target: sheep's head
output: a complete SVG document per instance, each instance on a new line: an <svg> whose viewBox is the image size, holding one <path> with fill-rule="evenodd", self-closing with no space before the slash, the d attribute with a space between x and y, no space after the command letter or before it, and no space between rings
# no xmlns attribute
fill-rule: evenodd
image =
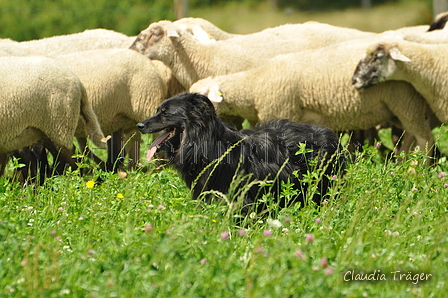
<svg viewBox="0 0 448 298"><path fill-rule="evenodd" d="M140 32L133 43L130 47L130 49L134 50L146 56L151 59L156 59L164 61L166 53L172 52L172 46L171 41L179 39L179 35L177 31L175 26L169 21L161 21L156 23L152 23L148 28Z"/></svg>
<svg viewBox="0 0 448 298"><path fill-rule="evenodd" d="M355 88L361 90L388 80L394 73L397 67L395 61L407 62L411 60L400 53L397 44L379 43L368 48L365 56L358 64L352 77L352 83Z"/></svg>
<svg viewBox="0 0 448 298"><path fill-rule="evenodd" d="M218 81L210 77L205 79L200 80L191 86L189 92L198 93L207 97L208 97L210 101L214 103L218 103L222 101L223 100L222 93L220 90L220 87Z"/></svg>

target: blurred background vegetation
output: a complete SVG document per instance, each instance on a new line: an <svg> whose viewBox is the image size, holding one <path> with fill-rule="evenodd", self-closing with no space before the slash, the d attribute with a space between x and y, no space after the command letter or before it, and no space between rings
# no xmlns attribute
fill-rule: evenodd
<svg viewBox="0 0 448 298"><path fill-rule="evenodd" d="M385 30L396 29L400 27L430 23L432 19L432 0L188 0L188 16L201 17L211 21L226 31L237 33L251 33L265 28L287 23L299 23L311 20L369 31L380 32ZM175 20L174 8L176 0L18 0L0 0L0 37L19 41L35 39L57 35L80 32L86 29L101 28L111 29L131 36L137 34L152 22L162 19Z"/></svg>

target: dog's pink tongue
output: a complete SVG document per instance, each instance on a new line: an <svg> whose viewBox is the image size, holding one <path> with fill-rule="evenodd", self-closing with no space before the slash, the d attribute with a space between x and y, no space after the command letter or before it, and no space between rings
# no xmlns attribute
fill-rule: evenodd
<svg viewBox="0 0 448 298"><path fill-rule="evenodd" d="M172 130L168 130L154 140L151 145L149 151L148 149L147 155L146 157L149 162L157 151L157 146L162 143L166 141L170 138L170 134L173 132ZM173 129L174 130L175 133L175 129Z"/></svg>
<svg viewBox="0 0 448 298"><path fill-rule="evenodd" d="M151 148L150 148L147 153L146 157L147 161L150 161L156 152L157 151L157 147L155 146Z"/></svg>

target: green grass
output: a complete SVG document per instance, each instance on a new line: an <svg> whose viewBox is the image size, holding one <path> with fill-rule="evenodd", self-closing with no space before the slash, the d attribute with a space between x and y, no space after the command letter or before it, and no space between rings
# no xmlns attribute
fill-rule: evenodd
<svg viewBox="0 0 448 298"><path fill-rule="evenodd" d="M439 174L446 169L446 163L430 166L422 165L423 156L417 153L401 164L381 160L376 148L369 148L356 155L345 176L337 178L321 209L311 206L286 208L275 213L282 226L273 225L267 217L247 216L244 227L236 225L238 212L229 212L229 205L224 201L207 204L191 200L190 191L172 169L155 170L151 164L129 173L128 179L121 180L117 176L97 170L90 176L82 177L75 171L48 180L44 186L21 188L6 177L0 178L0 297L320 297L442 297L447 291L448 246L446 232L447 216L448 179ZM351 281L350 269L355 274L381 272L388 281ZM426 281L399 280L396 270L413 278L420 273L431 274ZM104 182L88 189L86 182L102 177ZM313 241L309 242L306 235L313 235Z"/></svg>

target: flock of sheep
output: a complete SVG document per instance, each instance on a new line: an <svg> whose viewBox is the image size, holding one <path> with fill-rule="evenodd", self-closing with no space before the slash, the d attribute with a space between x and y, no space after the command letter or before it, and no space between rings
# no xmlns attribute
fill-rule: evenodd
<svg viewBox="0 0 448 298"><path fill-rule="evenodd" d="M371 129L381 125L392 125L405 129L407 137L402 149L408 151L413 144L428 149L435 143L431 129L448 118L448 88L445 81L447 59L443 52L447 47L448 34L444 28L447 14L439 14L429 33L428 26L417 26L379 33L366 32L314 22L299 24L289 24L246 35L230 34L201 18L185 18L173 22L163 21L153 23L134 38L106 29L87 30L80 33L22 42L0 39L0 65L3 75L0 85L0 129L0 176L4 171L5 165L11 155L23 157L29 152L41 157L48 151L52 153L59 164L77 167L73 159L73 139L77 139L80 149L88 153L108 170L115 170L123 151L128 153L131 161L138 162L140 136L134 128L137 123L153 115L157 106L165 99L186 91L204 94L214 102L221 118L239 128L245 118L252 125L273 118L287 118L297 122L307 122L323 125L338 131ZM408 44L414 72L402 66L408 62L387 63L391 71L408 73L363 91L355 89L354 71L370 46L383 42ZM108 161L102 161L88 150L88 138L99 148L108 148ZM422 79L426 75L432 77L429 84Z"/></svg>

